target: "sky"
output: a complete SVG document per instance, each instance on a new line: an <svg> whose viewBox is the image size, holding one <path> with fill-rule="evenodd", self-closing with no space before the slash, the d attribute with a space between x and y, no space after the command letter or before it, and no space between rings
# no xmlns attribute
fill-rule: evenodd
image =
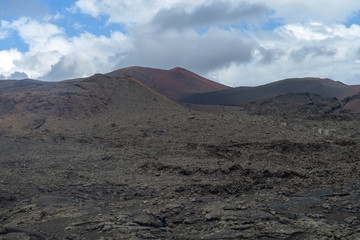
<svg viewBox="0 0 360 240"><path fill-rule="evenodd" d="M360 1L347 0L194 0L22 0L0 0L0 79L22 79L27 78L54 81L90 76L96 73L105 73L121 68L132 66L140 66L167 69L182 67L215 81L230 86L255 86L291 77L315 77L328 78L348 84L360 84Z"/></svg>

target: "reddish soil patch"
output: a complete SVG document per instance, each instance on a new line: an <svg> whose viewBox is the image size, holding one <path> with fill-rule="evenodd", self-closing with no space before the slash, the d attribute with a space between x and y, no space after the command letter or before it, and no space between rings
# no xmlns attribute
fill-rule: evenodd
<svg viewBox="0 0 360 240"><path fill-rule="evenodd" d="M347 109L354 113L360 113L360 99L355 99L357 100L352 101L345 106L345 109Z"/></svg>

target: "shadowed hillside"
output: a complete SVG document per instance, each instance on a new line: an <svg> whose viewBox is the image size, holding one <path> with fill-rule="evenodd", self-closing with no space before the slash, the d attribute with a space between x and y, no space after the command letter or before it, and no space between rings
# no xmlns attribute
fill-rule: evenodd
<svg viewBox="0 0 360 240"><path fill-rule="evenodd" d="M255 87L240 87L213 92L196 94L180 100L184 102L203 104L237 105L246 103L268 97L271 97L283 94L292 93L311 93L330 98L334 97L341 99L353 95L357 92L360 92L360 85L351 86L343 84L344 83L334 81L330 79L310 78L296 78L292 79L287 79L264 85Z"/></svg>
<svg viewBox="0 0 360 240"><path fill-rule="evenodd" d="M179 67L169 70L164 70L151 68L139 67L130 67L128 68L120 69L107 74L105 75L112 77L130 76L138 80L147 86L151 88L170 99L177 101L191 94L198 93L214 91L228 89L229 87L212 81L202 77L185 69Z"/></svg>

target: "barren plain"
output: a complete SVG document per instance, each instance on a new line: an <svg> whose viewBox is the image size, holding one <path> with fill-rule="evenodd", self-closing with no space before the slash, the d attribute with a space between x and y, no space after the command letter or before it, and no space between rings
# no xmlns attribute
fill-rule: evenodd
<svg viewBox="0 0 360 240"><path fill-rule="evenodd" d="M195 105L174 103L130 78L115 79L101 75L96 75L90 78L54 83L18 82L16 86L9 84L1 88L0 127L0 239L65 239L69 240L142 239L360 239L360 115L343 112L338 114L331 111L338 103L333 100L310 95L283 96L289 104L284 104L281 97L267 101L236 106ZM295 96L305 100L295 104L287 99Z"/></svg>

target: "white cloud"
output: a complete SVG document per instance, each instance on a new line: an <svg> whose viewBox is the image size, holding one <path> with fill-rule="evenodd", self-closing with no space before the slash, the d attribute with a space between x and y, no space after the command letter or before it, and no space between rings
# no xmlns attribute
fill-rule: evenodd
<svg viewBox="0 0 360 240"><path fill-rule="evenodd" d="M360 73L357 69L358 63L360 43L358 39L360 29L359 25L353 25L349 28L342 24L360 9L360 2L349 0L340 1L334 0L305 1L299 0L274 0L270 1L260 0L244 1L240 0L220 1L194 1L170 0L164 1L156 0L152 1L140 0L131 1L91 0L78 0L75 5L82 12L96 17L103 15L107 17L109 22L118 22L125 23L129 32L129 36L134 46L117 66L122 67L129 65L141 65L164 68L169 68L179 65L210 77L220 82L232 85L257 85L287 77L308 76L333 77L343 81ZM243 18L250 20L249 16L254 19L267 17L277 19L285 24L272 31L237 31L230 28L222 29L212 26L233 25ZM204 26L209 28L208 32L199 34L192 29L198 26ZM269 15L269 9L273 11L273 15ZM241 9L249 10L242 13Z"/></svg>
<svg viewBox="0 0 360 240"><path fill-rule="evenodd" d="M1 61L0 68L0 74L6 77L10 76L13 72L15 72L16 67L14 63L14 62L19 60L22 58L22 54L18 51L15 49L9 49L11 50L6 50L0 51L0 63Z"/></svg>
<svg viewBox="0 0 360 240"><path fill-rule="evenodd" d="M283 19L285 23L294 23L298 22L302 23L315 22L321 22L329 24L334 23L340 22L344 22L350 17L357 12L360 8L360 2L351 0L318 0L314 1L294 0L273 0L269 1L265 0L258 0L265 4L269 7L274 10L274 17Z"/></svg>
<svg viewBox="0 0 360 240"><path fill-rule="evenodd" d="M259 85L285 78L296 77L309 77L307 76L330 78L352 84L356 83L359 84L360 68L360 52L359 25L353 25L347 29L344 25L338 24L328 25L316 23L311 23L307 24L293 24L281 26L273 32L264 32L257 34L253 34L253 37L260 47L254 50L252 60L246 64L232 63L231 65L215 71L209 71L207 76L213 79L232 86L247 85ZM264 64L264 57L270 57L270 60Z"/></svg>
<svg viewBox="0 0 360 240"><path fill-rule="evenodd" d="M151 21L160 11L164 11L177 9L188 14L192 12L196 9L202 9L212 5L223 4L229 5L236 9L237 6L246 5L256 5L261 4L273 10L273 17L281 19L286 23L299 23L318 22L329 23L344 22L360 10L360 2L351 0L320 0L314 1L292 0L230 0L226 1L212 0L154 0L150 1L146 0L124 0L120 1L104 0L78 0L75 4L75 8L84 13L96 17L103 15L107 16L110 22L135 23L143 23Z"/></svg>
<svg viewBox="0 0 360 240"><path fill-rule="evenodd" d="M63 19L64 19L64 15L63 15L59 13L58 13L53 16L50 15L50 19L58 20Z"/></svg>
<svg viewBox="0 0 360 240"><path fill-rule="evenodd" d="M16 67L16 71L20 72L24 72L31 78L38 78L45 74L47 72L51 70L51 65L56 64L62 56L59 52L54 50L55 51L38 52L34 54L30 53L30 52L23 54L21 59L13 62Z"/></svg>
<svg viewBox="0 0 360 240"><path fill-rule="evenodd" d="M94 17L99 17L100 15L104 15L108 16L110 22L135 23L144 23L148 22L157 14L159 10L163 9L167 9L178 6L180 8L189 10L196 6L201 5L209 1L203 0L199 0L195 1L189 0L154 0L150 1L146 0L124 0L120 1L106 0L78 0L75 4L76 8L78 9L83 13L88 14Z"/></svg>
<svg viewBox="0 0 360 240"><path fill-rule="evenodd" d="M130 65L141 65L153 67L172 68L176 66L180 66L201 74L205 73L210 69L216 69L228 65L232 62L248 62L251 58L251 52L255 44L247 39L246 35L238 31L228 31L217 28L212 28L201 36L195 30L175 31L169 31L161 33L151 31L143 36L144 32L138 29L133 31L132 39L135 47L122 62L123 66Z"/></svg>
<svg viewBox="0 0 360 240"><path fill-rule="evenodd" d="M7 27L9 23L8 21L2 20L0 22L0 40L7 38L9 34L7 28Z"/></svg>
<svg viewBox="0 0 360 240"><path fill-rule="evenodd" d="M131 46L131 44L125 35L119 32L113 32L110 37L100 36L96 36L86 32L76 37L66 38L65 31L57 26L46 22L41 22L28 18L22 18L6 24L6 29L13 31L17 31L22 40L29 46L29 51L22 53L16 49L0 51L0 75L8 77L15 72L24 72L31 78L38 78L50 80L63 80L66 76L67 78L88 76L96 72L104 72L113 70L116 63L112 58L119 57L125 53ZM52 71L58 71L53 74ZM73 66L77 66L76 70Z"/></svg>
<svg viewBox="0 0 360 240"><path fill-rule="evenodd" d="M161 29L167 29L171 28L182 29L200 26L201 27L239 25L237 26L248 24L257 24L265 19L270 10L262 4L252 4L244 2L241 2L237 4L232 4L231 2L221 1L210 1L209 3L195 7L190 11L176 6L169 9L160 9L158 13L153 18L149 24L157 26Z"/></svg>
<svg viewBox="0 0 360 240"><path fill-rule="evenodd" d="M57 63L51 65L51 70L44 76L40 78L50 80L60 80L68 78L82 77L89 76L97 72L101 72L104 73L109 72L115 69L115 65L126 55L128 50L133 47L128 38L123 34L119 32L113 32L110 37L98 36L88 33L81 34L79 37L74 37L68 40L69 50L65 55L64 53Z"/></svg>
<svg viewBox="0 0 360 240"><path fill-rule="evenodd" d="M30 78L37 78L41 76L45 73L50 70L50 66L60 60L62 49L67 47L67 41L64 37L64 31L57 26L49 23L42 23L25 17L6 23L5 28L9 31L16 31L24 42L29 46L29 51L22 53L17 50L4 51L8 57L6 59L7 71L0 72L3 76L11 76L12 73L17 72L25 72Z"/></svg>
<svg viewBox="0 0 360 240"><path fill-rule="evenodd" d="M307 41L318 40L323 40L329 37L330 32L331 28L322 29L325 31L318 31L317 27L321 25L318 23L310 23L311 27L305 27L301 24L295 24L285 25L275 30L277 33L286 37L291 38L294 40L303 40Z"/></svg>
<svg viewBox="0 0 360 240"><path fill-rule="evenodd" d="M30 52L35 53L41 51L47 51L50 49L44 49L44 47L48 46L50 41L55 38L59 36L64 34L64 30L53 24L47 23L41 23L35 20L32 20L24 17L14 21L10 24L9 24L8 28L13 29L17 31L24 42L30 46Z"/></svg>
<svg viewBox="0 0 360 240"><path fill-rule="evenodd" d="M360 74L359 66L360 54L360 26L355 24L347 28L343 23L360 9L360 2L349 0L340 1L332 0L307 1L297 0L230 0L226 1L210 0L125 0L121 1L103 0L78 0L73 7L68 9L73 14L87 14L99 19L103 15L109 23L120 23L126 27L127 33L115 31L108 36L92 34L86 31L86 25L74 25L83 30L81 34L73 37L66 36L66 30L49 22L63 17L61 15L35 20L31 18L22 18L11 21L0 21L0 40L6 38L12 31L16 31L29 48L25 53L15 49L0 51L0 74L8 77L16 72L25 73L30 77L51 80L88 76L97 72L106 72L131 65L140 65L168 69L177 66L181 66L231 86L262 84L288 77L300 77L305 76L328 77L353 83ZM279 18L283 25L273 30L263 31L255 24L267 18ZM240 25L249 27L245 30L237 27Z"/></svg>
<svg viewBox="0 0 360 240"><path fill-rule="evenodd" d="M294 40L304 40L308 41L319 40L324 40L339 37L349 39L357 39L360 33L360 25L352 25L348 28L342 24L336 24L326 25L322 23L314 22L313 23L303 24L291 24L285 25L274 30L276 33L284 37Z"/></svg>
<svg viewBox="0 0 360 240"><path fill-rule="evenodd" d="M8 36L8 32L6 31L0 30L0 40L6 39Z"/></svg>

